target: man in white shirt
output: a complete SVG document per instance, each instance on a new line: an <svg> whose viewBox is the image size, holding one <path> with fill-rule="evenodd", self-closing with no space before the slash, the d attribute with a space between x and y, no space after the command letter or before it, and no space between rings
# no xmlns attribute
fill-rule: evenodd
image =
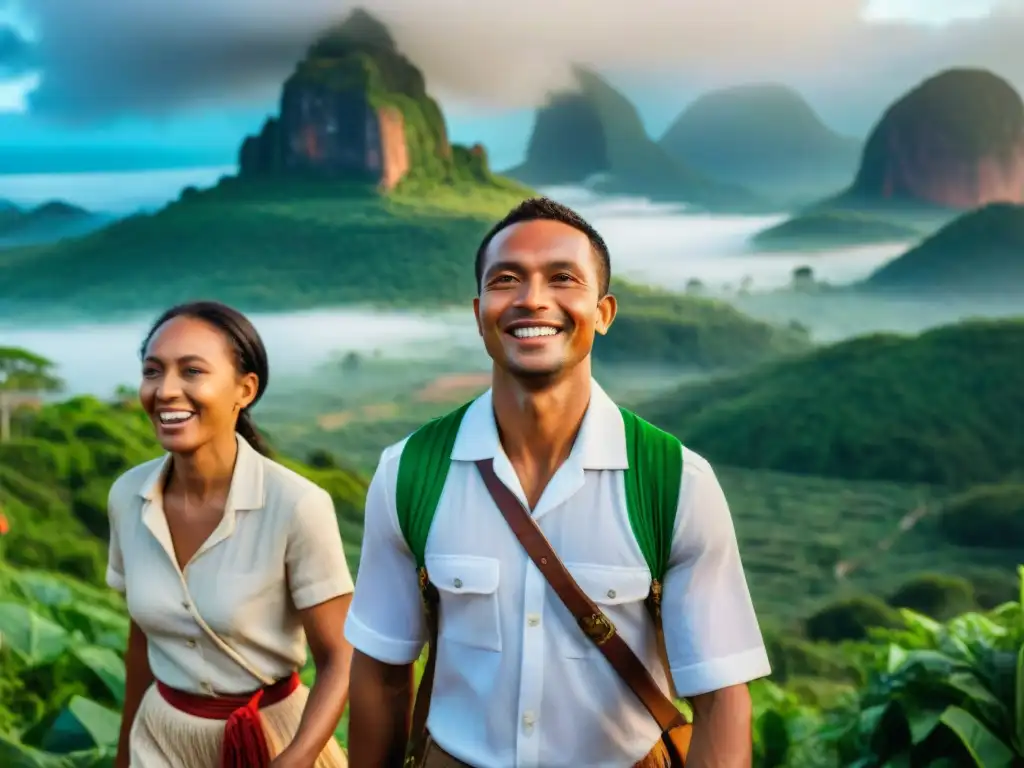
<svg viewBox="0 0 1024 768"><path fill-rule="evenodd" d="M504 520L474 464L492 458L494 473L530 513L561 560L665 692L669 683L658 654L654 626L644 606L653 578L631 528L622 483L628 464L622 413L590 376L594 334L607 332L615 316L608 250L600 236L574 212L547 199L533 199L516 208L487 234L477 254L478 299L473 300L479 331L493 363L492 388L466 409L454 440L448 472L425 545L425 570L440 597L440 627L427 729L432 741L426 765L489 768L668 765L660 749L661 728L569 613ZM750 766L751 757L751 705L746 683L771 672L749 594L726 499L708 462L686 449L660 611L674 691L693 703L694 727L687 768ZM345 635L355 648L350 691L349 757L352 768L401 767L409 735L412 666L428 638L416 563L395 509L399 462L408 439L385 450L368 491L361 562Z"/></svg>

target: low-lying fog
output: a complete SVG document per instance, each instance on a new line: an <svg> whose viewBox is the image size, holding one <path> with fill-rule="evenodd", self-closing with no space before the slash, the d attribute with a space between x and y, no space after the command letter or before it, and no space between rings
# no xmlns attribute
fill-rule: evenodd
<svg viewBox="0 0 1024 768"><path fill-rule="evenodd" d="M615 274L667 288L682 290L693 278L754 315L777 321L799 320L810 326L822 342L875 330L915 331L968 316L1021 313L1019 302L998 307L990 302L894 302L888 300L759 293L788 285L795 266L810 265L818 279L838 284L860 279L910 246L910 242L835 249L826 253L788 252L769 254L751 252L746 242L755 233L782 220L783 216L724 216L686 213L683 207L625 198L600 199L583 189L555 188L545 192L572 206L596 226L610 246ZM461 355L475 366L482 352L469 305L465 309L438 314L335 309L252 317L269 349L273 375L276 380L301 378L323 363L351 351L409 358ZM15 317L0 315L0 346L22 346L56 361L71 391L108 395L118 384L135 384L139 377L138 346L154 314L129 322L23 327ZM95 210L118 211L157 206L177 196L183 185L209 186L230 167L138 173L0 176L0 197L28 204L58 198ZM743 283L753 295L735 296Z"/></svg>

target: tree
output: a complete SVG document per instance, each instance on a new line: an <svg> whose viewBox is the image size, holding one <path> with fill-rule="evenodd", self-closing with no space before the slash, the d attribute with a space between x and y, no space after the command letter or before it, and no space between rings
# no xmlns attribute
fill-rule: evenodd
<svg viewBox="0 0 1024 768"><path fill-rule="evenodd" d="M10 418L13 408L25 399L45 393L58 392L64 388L64 383L55 373L55 365L52 361L23 349L15 347L0 347L0 442L6 442L10 437Z"/></svg>

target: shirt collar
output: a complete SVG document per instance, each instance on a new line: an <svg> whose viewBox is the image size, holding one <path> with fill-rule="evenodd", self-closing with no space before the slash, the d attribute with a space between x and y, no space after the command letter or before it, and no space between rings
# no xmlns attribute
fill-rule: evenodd
<svg viewBox="0 0 1024 768"><path fill-rule="evenodd" d="M262 456L242 436L236 433L237 454L227 501L226 508L234 510L254 510L262 508L265 502ZM171 455L167 454L156 466L141 487L139 495L150 502L162 497L164 484L170 467Z"/></svg>
<svg viewBox="0 0 1024 768"><path fill-rule="evenodd" d="M578 455L580 466L585 470L628 470L628 461L623 420L618 407L598 384L595 380L591 378L591 398L571 453ZM451 459L457 461L474 461L482 459L494 458L502 451L493 412L492 391L489 389L470 405L463 418L453 449Z"/></svg>

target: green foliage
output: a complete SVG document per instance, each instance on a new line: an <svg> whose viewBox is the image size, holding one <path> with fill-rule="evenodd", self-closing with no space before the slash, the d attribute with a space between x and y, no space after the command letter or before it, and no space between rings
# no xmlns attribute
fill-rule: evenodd
<svg viewBox="0 0 1024 768"><path fill-rule="evenodd" d="M52 573L13 569L0 562L0 715L0 764L16 768L107 765L112 758L120 724L119 710L123 701L125 670L121 656L127 637L128 624L120 597L111 592L88 587L77 581Z"/></svg>
<svg viewBox="0 0 1024 768"><path fill-rule="evenodd" d="M684 388L638 406L640 414L674 434L716 463L825 476L956 485L997 482L1019 469L1024 450L1024 370L1024 320L969 321L932 330L915 337L879 333L839 343L795 359L768 364L752 372Z"/></svg>
<svg viewBox="0 0 1024 768"><path fill-rule="evenodd" d="M868 595L863 595L844 599L823 608L807 619L805 625L807 637L816 641L839 642L846 640L861 640L866 638L871 628L896 626L899 622L899 613L878 598Z"/></svg>
<svg viewBox="0 0 1024 768"><path fill-rule="evenodd" d="M52 361L23 349L11 347L0 347L0 390L35 392L60 390L64 384L54 373L55 367Z"/></svg>
<svg viewBox="0 0 1024 768"><path fill-rule="evenodd" d="M888 599L889 605L898 608L906 608L939 620L946 620L976 608L975 587L968 579L940 573L923 573L900 586Z"/></svg>
<svg viewBox="0 0 1024 768"><path fill-rule="evenodd" d="M1016 765L1024 758L1024 614L1020 600L1006 604L988 615L967 612L944 625L907 610L902 611L905 628L873 633L877 649L866 685L848 709L833 713L834 729L825 737L836 745L843 765L869 766L898 764L919 766L966 765L988 768Z"/></svg>
<svg viewBox="0 0 1024 768"><path fill-rule="evenodd" d="M974 488L950 500L942 512L941 519L942 530L950 541L963 546L999 548L1024 548L1024 484L1012 483L1000 485L986 485Z"/></svg>
<svg viewBox="0 0 1024 768"><path fill-rule="evenodd" d="M811 347L809 336L801 327L779 327L749 317L725 302L712 299L678 294L616 280L611 287L619 302L619 311L607 336L596 338L594 352L595 360L611 363L664 363L698 369L737 368L804 351Z"/></svg>

